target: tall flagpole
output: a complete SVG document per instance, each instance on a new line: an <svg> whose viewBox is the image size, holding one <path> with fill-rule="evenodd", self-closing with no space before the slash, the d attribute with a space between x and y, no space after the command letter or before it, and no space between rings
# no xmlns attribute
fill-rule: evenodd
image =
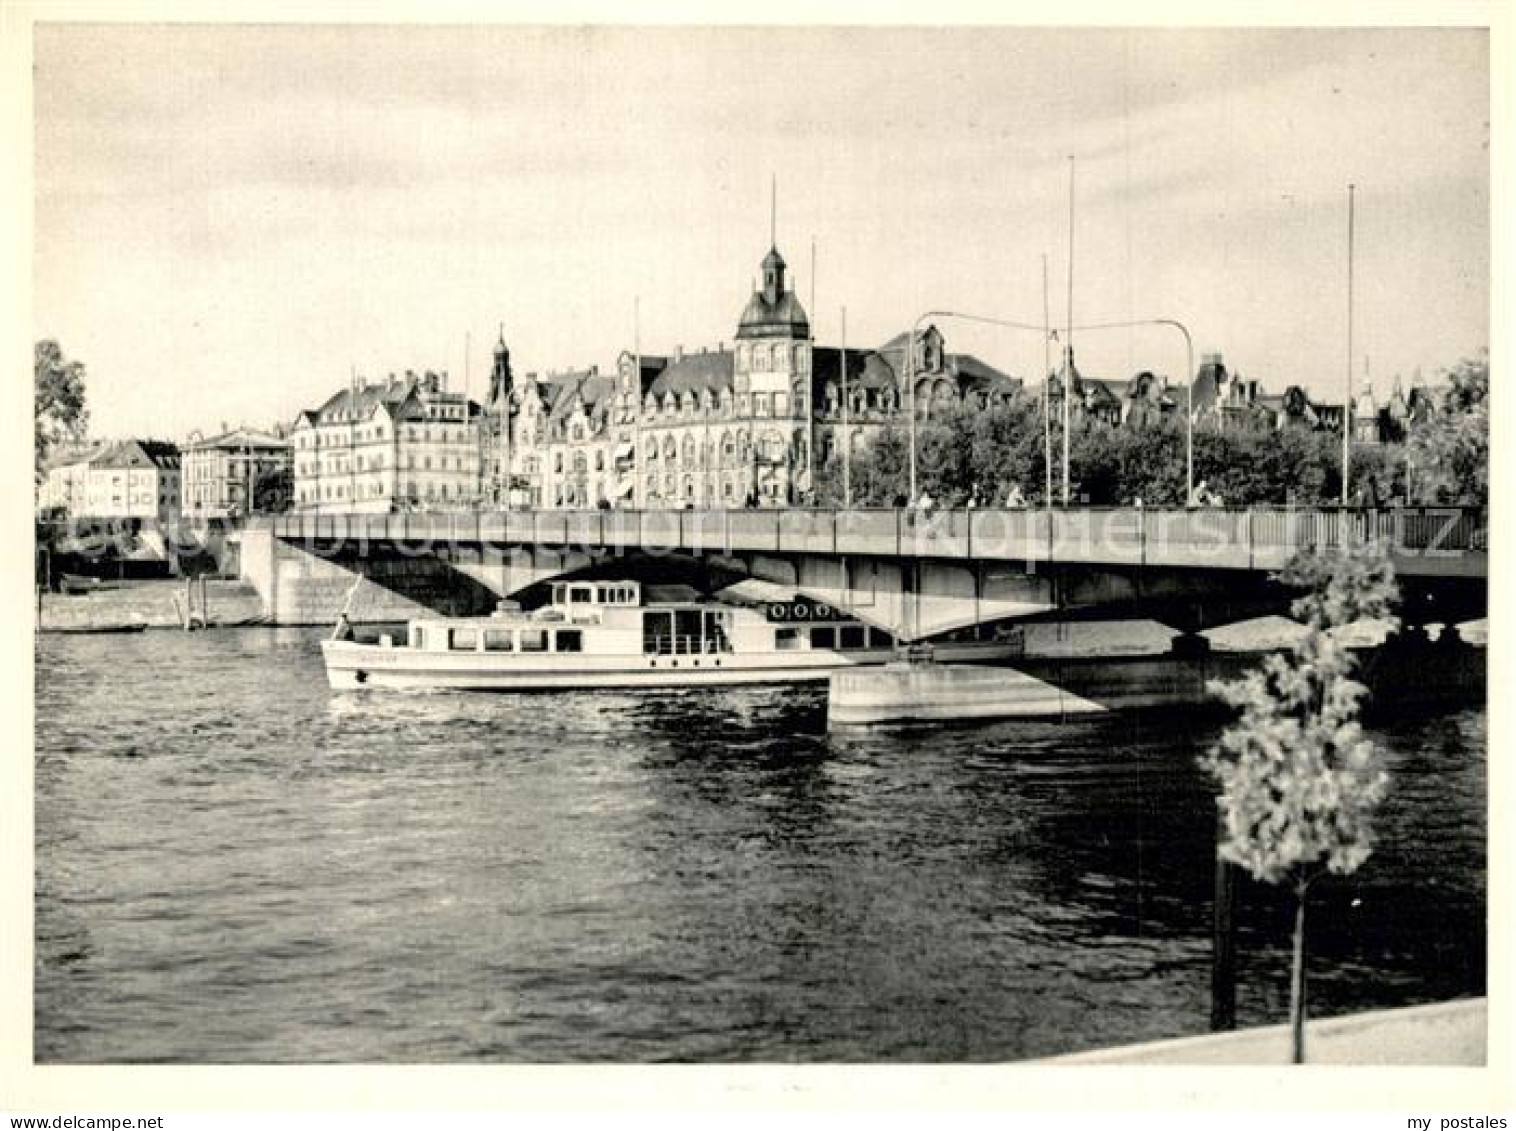
<svg viewBox="0 0 1516 1131"><path fill-rule="evenodd" d="M500 388L500 456L500 509L507 512L511 507L511 486L515 481L515 474L511 467L511 386L502 384ZM500 322L500 343L505 343L505 324Z"/></svg>
<svg viewBox="0 0 1516 1131"><path fill-rule="evenodd" d="M844 509L850 510L852 505L850 471L850 456L851 436L848 405L849 401L847 361L847 311L844 305L841 310L841 378L842 400L842 449Z"/></svg>
<svg viewBox="0 0 1516 1131"><path fill-rule="evenodd" d="M810 288L810 304L809 308L813 317L817 316L816 297L816 242L814 234L811 239Z"/></svg>
<svg viewBox="0 0 1516 1131"><path fill-rule="evenodd" d="M1065 346L1065 369L1063 385L1062 422L1063 426L1062 449L1063 478L1062 501L1066 508L1070 502L1070 408L1073 392L1073 300L1074 252L1075 157L1069 156L1069 219L1068 234L1069 240L1067 314L1068 319Z"/></svg>
<svg viewBox="0 0 1516 1131"><path fill-rule="evenodd" d="M465 421L469 420L470 356L470 346L471 342L470 331L466 329L465 336L463 394L464 398L463 412ZM484 495L484 484L482 446L480 442L482 431L476 431L475 436L476 455L479 459L479 476L475 492L476 506L481 505Z"/></svg>
<svg viewBox="0 0 1516 1131"><path fill-rule="evenodd" d="M1051 339L1048 258L1045 252L1042 256L1042 281L1044 313L1044 358L1042 386L1045 478L1044 505L1051 508L1053 500L1053 481L1050 406L1051 378L1050 345Z"/></svg>
<svg viewBox="0 0 1516 1131"><path fill-rule="evenodd" d="M799 382L809 395L806 399L805 429L809 470L808 493L811 505L816 505L818 491L817 432L814 399L814 383L808 378L815 373L816 355L816 328L819 312L816 302L816 240L814 234L811 238L811 266L810 279L811 285L808 326L810 347L809 352L810 364L807 370L807 379ZM801 376L796 365L796 371L791 374L792 386ZM793 413L796 399L792 389L790 404ZM799 481L799 470L792 475L792 481ZM796 497L799 502L801 497L797 489Z"/></svg>
<svg viewBox="0 0 1516 1131"><path fill-rule="evenodd" d="M1350 447L1352 398L1353 354L1353 295L1354 273L1354 202L1355 186L1350 182L1348 189L1347 289L1347 357L1345 398L1342 417L1342 468L1341 505L1346 506L1349 501Z"/></svg>
<svg viewBox="0 0 1516 1131"><path fill-rule="evenodd" d="M640 346L640 294L634 297L634 363L635 369L633 382L634 416L634 440L635 444L633 464L634 482L633 498L639 510L647 509L647 500L643 462L643 446L641 428L641 419L643 408L642 373L642 360Z"/></svg>

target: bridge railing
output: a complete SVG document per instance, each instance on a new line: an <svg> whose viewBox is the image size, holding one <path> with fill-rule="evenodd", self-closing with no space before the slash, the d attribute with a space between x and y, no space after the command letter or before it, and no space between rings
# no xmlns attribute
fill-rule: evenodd
<svg viewBox="0 0 1516 1131"><path fill-rule="evenodd" d="M894 509L633 510L577 510L375 515L290 515L249 520L247 526L270 527L276 535L321 549L382 541L419 550L437 544L502 547L529 545L600 551L814 554L1253 569L1276 569L1303 546L1331 548L1381 541L1398 560L1484 561L1487 525L1482 511L1455 507L1370 510L1349 508L1149 508L988 509L923 512Z"/></svg>

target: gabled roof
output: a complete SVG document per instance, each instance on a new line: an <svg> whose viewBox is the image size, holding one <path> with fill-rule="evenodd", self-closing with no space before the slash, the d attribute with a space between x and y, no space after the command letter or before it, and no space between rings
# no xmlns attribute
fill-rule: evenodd
<svg viewBox="0 0 1516 1131"><path fill-rule="evenodd" d="M180 466L180 452L176 445L164 441L132 439L109 444L89 460L91 468L112 469L138 469L155 468L161 470L178 470Z"/></svg>
<svg viewBox="0 0 1516 1131"><path fill-rule="evenodd" d="M653 382L668 364L669 358L664 355L640 354L640 363L641 369L638 387L638 394L639 398L648 392ZM632 351L623 351L623 358L635 359L639 356ZM618 371L620 364L620 359L618 359Z"/></svg>
<svg viewBox="0 0 1516 1131"><path fill-rule="evenodd" d="M910 335L911 331L900 331L878 348L878 352L903 352L906 343ZM933 323L916 332L916 340L921 341L931 337L940 342L942 338L941 333Z"/></svg>
<svg viewBox="0 0 1516 1131"><path fill-rule="evenodd" d="M949 354L946 359L948 366L960 376L960 387L964 390L1009 393L1020 389L1023 384L1022 379L1011 377L971 354Z"/></svg>
<svg viewBox="0 0 1516 1131"><path fill-rule="evenodd" d="M1076 367L1075 372L1075 389L1081 397L1112 404L1121 404L1126 398L1129 382L1125 380L1086 377L1079 374Z"/></svg>
<svg viewBox="0 0 1516 1131"><path fill-rule="evenodd" d="M681 396L686 392L700 393L708 389L715 395L733 386L734 356L732 350L724 349L697 352L673 359L653 380L648 391L660 399L668 393Z"/></svg>
<svg viewBox="0 0 1516 1131"><path fill-rule="evenodd" d="M367 419L381 403L393 406L404 402L418 387L419 379L414 377L390 379L380 383L344 388L335 393L315 411L316 422L327 423L339 420Z"/></svg>
<svg viewBox="0 0 1516 1131"><path fill-rule="evenodd" d="M304 410L296 417L296 423L324 424L366 421L383 409L393 420L427 420L427 398L434 397L464 402L466 419L474 419L482 410L478 404L455 392L436 394L425 392L423 375L408 373L403 377L391 377L384 381L340 389L315 410Z"/></svg>
<svg viewBox="0 0 1516 1131"><path fill-rule="evenodd" d="M615 376L586 370L555 375L550 386L549 418L556 422L570 415L577 395L588 414L603 402L608 402L614 398L616 387Z"/></svg>
<svg viewBox="0 0 1516 1131"><path fill-rule="evenodd" d="M888 361L876 351L869 349L848 349L847 378L849 389L860 387L876 391L887 388L898 388L899 380L894 369ZM812 399L824 398L825 386L830 382L841 386L841 349L836 347L817 347L812 350Z"/></svg>
<svg viewBox="0 0 1516 1131"><path fill-rule="evenodd" d="M1007 394L1019 390L1024 382L1001 371L974 355L942 350L942 370L926 372L913 368L912 376L917 382L945 378L955 383L960 395L970 392L998 393ZM910 331L902 331L891 338L873 352L894 376L897 386L903 388L906 363L906 345L911 335ZM944 338L935 325L930 324L915 334L917 342L931 340L941 347Z"/></svg>
<svg viewBox="0 0 1516 1131"><path fill-rule="evenodd" d="M48 471L66 466L87 464L109 445L94 443L79 447L75 447L55 452L46 459L43 466Z"/></svg>
<svg viewBox="0 0 1516 1131"><path fill-rule="evenodd" d="M190 443L185 446L185 451L193 451L222 448L240 450L248 448L285 449L290 446L289 441L269 433L247 428L234 429Z"/></svg>

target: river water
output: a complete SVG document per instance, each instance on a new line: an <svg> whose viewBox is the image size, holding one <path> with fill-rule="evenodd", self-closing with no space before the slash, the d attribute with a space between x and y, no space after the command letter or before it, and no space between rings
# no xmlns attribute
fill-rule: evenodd
<svg viewBox="0 0 1516 1131"><path fill-rule="evenodd" d="M37 645L35 1057L39 1062L998 1061L1199 1032L1208 1024L1213 806L1195 757L1217 736L1217 723L1156 717L1002 725L841 738L827 735L822 688L511 696L330 694L312 631L252 629L114 637L42 637ZM1485 712L1473 709L1378 729L1393 777L1378 851L1355 878L1324 883L1312 904L1312 1010L1318 1016L1483 993L1485 974ZM1274 889L1242 883L1239 910L1239 1023L1279 1022L1286 1012L1289 907Z"/></svg>

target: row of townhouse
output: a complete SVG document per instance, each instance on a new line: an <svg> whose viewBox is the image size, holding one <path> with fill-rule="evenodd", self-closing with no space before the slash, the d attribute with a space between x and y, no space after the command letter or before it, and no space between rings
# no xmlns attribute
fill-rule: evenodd
<svg viewBox="0 0 1516 1131"><path fill-rule="evenodd" d="M1023 383L970 354L950 352L937 326L895 336L877 348L847 350L818 345L776 246L760 262L761 277L738 317L733 343L668 354L621 353L614 367L516 375L502 328L483 405L448 389L446 373L408 373L379 382L357 380L297 420L292 430L295 510L320 513L382 513L417 509L792 506L813 498L816 469L846 450L858 450L911 407L922 420L1008 403L1023 393ZM1085 377L1071 361L1046 379L1049 403L1055 412L1068 385L1074 414L1137 427L1193 407L1197 424L1341 429L1343 408L1311 400L1297 385L1274 397L1227 370L1219 354L1207 354L1188 388L1146 370L1122 382ZM1398 389L1386 406L1355 405L1354 434L1365 440L1397 438L1431 402L1422 388L1405 395Z"/></svg>
<svg viewBox="0 0 1516 1131"><path fill-rule="evenodd" d="M1227 367L1220 353L1205 354L1189 389L1145 370L1126 380L1091 378L1081 374L1076 363L1072 366L1073 412L1113 425L1141 426L1172 414L1181 419L1186 411L1193 411L1196 426L1223 428L1306 429L1341 433L1343 422L1343 404L1312 399L1302 386L1290 385L1281 393L1269 393ZM1380 404L1367 381L1353 401L1351 420L1354 442L1367 444L1399 442L1434 409L1434 397L1417 376L1408 390L1397 376L1391 394ZM1049 377L1049 394L1054 406L1061 403L1064 370Z"/></svg>
<svg viewBox="0 0 1516 1131"><path fill-rule="evenodd" d="M51 460L38 492L38 508L83 519L131 519L166 524L182 517L197 519L234 517L252 512L285 509L283 482L291 467L288 441L273 433L238 427L206 438L194 433L184 445L149 438L104 442L61 453Z"/></svg>
<svg viewBox="0 0 1516 1131"><path fill-rule="evenodd" d="M622 352L612 373L593 369L515 376L503 331L495 349L487 402L482 406L446 388L446 374L407 375L378 383L357 382L299 418L294 427L294 509L314 513L354 513L497 506L542 508L789 506L812 495L815 468L847 442L859 447L901 411L908 335L901 334L879 348L846 351L835 348L815 345L806 312L786 277L786 263L773 247L761 262L761 279L739 316L733 344L663 355ZM961 404L1002 403L1016 395L1021 383L970 355L949 353L935 326L917 335L912 363L918 411L927 417Z"/></svg>
<svg viewBox="0 0 1516 1131"><path fill-rule="evenodd" d="M127 439L59 453L50 463L38 492L38 508L63 513L74 518L107 519L129 519L166 524L177 519L181 510L181 452L174 443L148 439Z"/></svg>

